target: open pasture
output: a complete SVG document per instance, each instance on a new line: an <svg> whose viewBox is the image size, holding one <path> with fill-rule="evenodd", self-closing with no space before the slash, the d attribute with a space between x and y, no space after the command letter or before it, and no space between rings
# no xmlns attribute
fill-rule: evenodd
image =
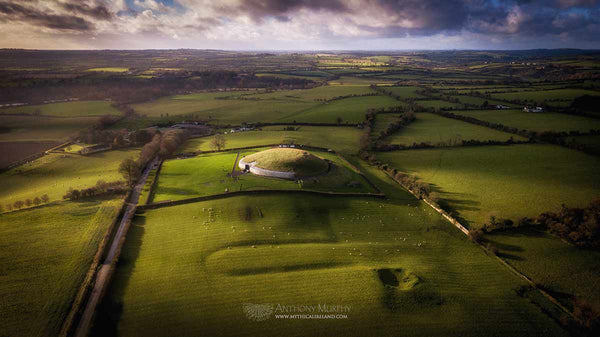
<svg viewBox="0 0 600 337"><path fill-rule="evenodd" d="M226 152L205 154L186 159L177 159L165 161L158 177L157 185L155 189L153 201L177 200L236 191L265 190L307 190L343 192L375 192L361 176L334 154L320 151L308 151L314 155L330 161L332 165L327 173L311 178L305 178L298 182L290 180L257 176L249 173L233 177L229 176L235 164L235 171L240 172L236 160L238 152ZM240 152L240 158L255 154L268 148L259 148Z"/></svg>
<svg viewBox="0 0 600 337"><path fill-rule="evenodd" d="M461 108L465 105L458 103L451 102L440 100L421 100L416 102L416 104L425 108L442 109L454 109Z"/></svg>
<svg viewBox="0 0 600 337"><path fill-rule="evenodd" d="M377 155L380 160L400 170L417 176L424 181L431 184L444 203L457 213L464 223L474 229L489 221L490 215L517 220L522 217L533 217L547 211L559 211L562 204L571 207L583 207L600 194L600 172L596 169L600 163L600 159L572 150L550 145L528 145L465 147L461 148L400 151L381 153Z"/></svg>
<svg viewBox="0 0 600 337"><path fill-rule="evenodd" d="M97 68L91 68L86 71L91 72L98 72L117 73L123 73L128 71L129 70L128 68L118 67L99 67Z"/></svg>
<svg viewBox="0 0 600 337"><path fill-rule="evenodd" d="M31 209L2 214L0 218L0 256L0 296L2 297L0 335L18 337L57 336L64 320L96 252L100 241L120 209L121 199L55 203Z"/></svg>
<svg viewBox="0 0 600 337"><path fill-rule="evenodd" d="M325 330L343 336L392 335L422 336L427 335L500 336L523 334L544 336L564 335L560 328L531 303L515 294L515 290L522 282L490 258L427 206L400 190L386 201L369 198L327 198L315 196L243 196L146 211L137 216L130 231L114 280L96 322L94 335L101 336L108 334L158 336L167 334L181 336L257 336L297 336L316 335ZM300 320L276 318L277 305L315 305L322 304L348 306L347 319ZM252 321L244 314L244 304L272 303L274 313L263 322Z"/></svg>
<svg viewBox="0 0 600 337"><path fill-rule="evenodd" d="M596 272L600 267L600 252L578 248L550 234L534 229L521 228L521 229L503 232L499 231L484 236L499 249L499 255L518 270L532 278L537 283L542 285L553 293L562 302L569 306L573 305L569 296L585 299L596 305L600 305L600 294L597 290L597 286L600 281L600 275Z"/></svg>
<svg viewBox="0 0 600 337"><path fill-rule="evenodd" d="M358 148L358 143L363 130L353 127L294 126L295 130L285 130L286 126L267 126L257 130L225 134L226 144L225 149L275 144L299 144L333 149L339 152L348 153L356 153ZM210 144L211 137L189 139L179 150L180 153L213 150Z"/></svg>
<svg viewBox="0 0 600 337"><path fill-rule="evenodd" d="M71 102L65 102L34 105L29 105L0 109L0 114L20 114L40 116L69 117L83 117L92 116L115 115L119 115L120 111L113 107L110 102L104 101L73 101Z"/></svg>
<svg viewBox="0 0 600 337"><path fill-rule="evenodd" d="M386 138L386 141L392 144L398 144L406 146L410 146L414 144L427 143L437 146L444 146L461 144L462 141L472 140L485 141L489 140L500 141L506 141L512 138L519 141L527 139L522 137L476 125L452 119L429 113L415 113L416 119L411 123L402 128L402 129ZM380 118L381 115L375 118Z"/></svg>
<svg viewBox="0 0 600 337"><path fill-rule="evenodd" d="M126 158L136 158L140 149L127 149L110 151L93 154L87 156L53 153L44 156L30 163L22 165L7 171L0 173L0 184L3 188L0 192L0 204L13 203L18 200L32 199L47 193L51 200L60 200L69 188L79 189L94 186L99 179L108 182L124 179L118 171L118 167L121 161Z"/></svg>
<svg viewBox="0 0 600 337"><path fill-rule="evenodd" d="M587 117L546 112L540 113L529 113L522 110L472 110L470 111L452 111L452 113L471 117L488 122L501 124L507 126L514 127L519 129L539 132L548 131L574 131L587 132L593 129L595 130L600 129L600 119L596 119Z"/></svg>
<svg viewBox="0 0 600 337"><path fill-rule="evenodd" d="M571 100L584 95L598 95L597 91L578 89L558 89L556 90L530 91L522 91L503 93L495 93L490 96L494 99L505 100L509 100L513 101L516 100L541 103L542 102L546 102L552 106L553 102L547 102L556 99L567 100Z"/></svg>
<svg viewBox="0 0 600 337"><path fill-rule="evenodd" d="M395 87L386 87L385 90L394 94L395 95L399 95L402 99L423 98L424 96L417 94L416 91L421 90L422 90L422 88L414 86L401 86L397 87L393 86Z"/></svg>
<svg viewBox="0 0 600 337"><path fill-rule="evenodd" d="M356 124L364 121L367 110L371 108L376 109L402 105L402 103L388 96L368 96L366 97L355 97L338 100L321 104L312 108L287 115L287 116L277 120L283 122L291 122L295 121L300 122L329 123L337 123L339 118L344 123L352 123Z"/></svg>
<svg viewBox="0 0 600 337"><path fill-rule="evenodd" d="M59 118L53 117L31 116L0 115L0 141L64 141L78 132L94 125L97 121L97 117L77 117Z"/></svg>

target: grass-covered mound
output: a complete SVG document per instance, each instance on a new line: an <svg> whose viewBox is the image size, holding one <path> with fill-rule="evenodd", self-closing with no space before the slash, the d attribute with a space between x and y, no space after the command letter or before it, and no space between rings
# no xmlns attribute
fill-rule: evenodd
<svg viewBox="0 0 600 337"><path fill-rule="evenodd" d="M283 172L294 172L296 177L308 177L318 175L327 171L328 167L328 163L320 157L314 155L307 151L298 149L288 148L274 148L250 155L243 158L244 162L249 163L255 162L256 167L268 170Z"/></svg>

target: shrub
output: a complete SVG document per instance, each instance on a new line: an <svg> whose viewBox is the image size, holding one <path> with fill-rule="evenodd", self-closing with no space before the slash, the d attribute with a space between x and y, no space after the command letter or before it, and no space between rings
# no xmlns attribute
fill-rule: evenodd
<svg viewBox="0 0 600 337"><path fill-rule="evenodd" d="M41 201L44 203L48 203L50 199L49 198L47 194L43 194L41 197Z"/></svg>
<svg viewBox="0 0 600 337"><path fill-rule="evenodd" d="M21 200L17 200L19 201L15 201L13 205L15 209L20 209L24 206L24 202Z"/></svg>
<svg viewBox="0 0 600 337"><path fill-rule="evenodd" d="M480 229L470 229L468 234L470 239L474 242L479 243L482 241L483 237L483 231Z"/></svg>
<svg viewBox="0 0 600 337"><path fill-rule="evenodd" d="M36 206L41 204L42 202L42 201L39 197L35 197L33 200L33 204L36 205Z"/></svg>

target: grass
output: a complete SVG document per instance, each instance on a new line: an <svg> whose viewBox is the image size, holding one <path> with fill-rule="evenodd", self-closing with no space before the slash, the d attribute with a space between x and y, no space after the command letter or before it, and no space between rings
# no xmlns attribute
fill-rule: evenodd
<svg viewBox="0 0 600 337"><path fill-rule="evenodd" d="M98 68L91 68L86 71L91 72L105 72L122 73L126 72L130 69L129 68L117 67L102 67Z"/></svg>
<svg viewBox="0 0 600 337"><path fill-rule="evenodd" d="M420 101L417 101L416 104L426 108L442 109L455 108L462 108L464 104L450 102L439 100L424 100Z"/></svg>
<svg viewBox="0 0 600 337"><path fill-rule="evenodd" d="M309 177L321 174L327 171L328 165L326 161L312 153L304 150L287 148L274 148L259 152L243 157L244 161L248 163L255 163L256 167L273 171L288 172L294 172L297 177Z"/></svg>
<svg viewBox="0 0 600 337"><path fill-rule="evenodd" d="M586 132L592 129L600 129L600 120L586 117L547 112L541 113L528 113L521 110L479 110L477 111L453 111L454 114L468 116L493 123L497 123L520 129L540 132L547 131L579 131Z"/></svg>
<svg viewBox="0 0 600 337"><path fill-rule="evenodd" d="M97 181L101 179L108 182L124 179L118 171L118 166L123 159L131 157L136 158L139 151L138 149L128 149L103 152L85 156L52 153L44 156L30 163L0 173L0 184L3 188L0 192L0 204L14 203L15 201L38 197L47 193L51 200L61 200L66 191L71 187L77 189L90 187L95 185Z"/></svg>
<svg viewBox="0 0 600 337"><path fill-rule="evenodd" d="M385 90L393 93L393 94L401 96L402 99L415 98L420 98L425 97L416 93L417 90L421 90L423 88L412 86L403 86L399 87L386 87Z"/></svg>
<svg viewBox="0 0 600 337"><path fill-rule="evenodd" d="M248 131L224 135L226 142L226 149L253 146L276 144L288 144L292 143L330 148L343 153L353 153L357 152L359 140L363 130L352 127L331 127L297 126L297 131L288 131L284 130L285 126L270 126L268 127L263 127L261 131ZM189 139L178 151L182 152L206 151L213 150L210 145L210 137Z"/></svg>
<svg viewBox="0 0 600 337"><path fill-rule="evenodd" d="M92 116L115 115L121 115L120 111L113 107L110 102L104 101L74 101L72 102L65 102L45 104L35 105L28 105L24 106L0 109L0 114L22 114L47 116L64 117L85 117Z"/></svg>
<svg viewBox="0 0 600 337"><path fill-rule="evenodd" d="M78 117L62 118L35 116L6 116L0 115L0 141L65 141L71 136L82 130L90 127L94 125L97 119L96 117Z"/></svg>
<svg viewBox="0 0 600 337"><path fill-rule="evenodd" d="M233 178L228 175L232 172L238 152L212 153L186 159L169 160L164 162L155 188L153 201L177 200L209 195L225 193L225 191L240 191L272 189L277 190L294 190L301 189L323 191L348 192L375 192L366 181L332 153L313 151L318 156L329 160L333 163L331 171L324 175L309 179L303 179L301 183L289 180L256 176L252 174L246 174ZM240 158L254 154L267 148L260 148L240 152ZM356 182L359 186L352 186L351 182ZM236 164L236 171L240 171Z"/></svg>
<svg viewBox="0 0 600 337"><path fill-rule="evenodd" d="M432 145L440 145L442 146L459 143L463 140L474 140L485 141L489 140L500 141L505 141L511 138L518 140L525 140L525 138L453 119L443 117L429 113L416 113L416 120L403 128L399 131L386 138L386 141L392 144L399 144L409 146L415 143L428 143ZM376 117L379 119L381 115Z"/></svg>
<svg viewBox="0 0 600 337"><path fill-rule="evenodd" d="M0 336L53 336L57 335L96 252L100 241L119 210L122 201L116 199L103 201L65 202L48 205L29 210L0 215L0 257L0 294L2 298Z"/></svg>
<svg viewBox="0 0 600 337"><path fill-rule="evenodd" d="M355 97L338 100L320 105L304 110L292 113L276 121L291 122L295 121L300 122L331 123L337 123L337 119L341 118L344 124L347 122L356 124L364 121L366 112L370 108L383 108L402 105L402 103L388 96L370 96L366 97Z"/></svg>
<svg viewBox="0 0 600 337"><path fill-rule="evenodd" d="M226 96L225 93L212 94L197 94L158 99L158 100L146 103L132 105L136 112L147 117L152 118L179 116L188 116L195 119L206 120L212 123L225 124L239 124L243 122L270 122L275 121L291 113L308 109L318 104L317 102L309 101L282 99L273 99L266 102L258 100L255 101L234 99L224 100L214 98L220 96Z"/></svg>
<svg viewBox="0 0 600 337"><path fill-rule="evenodd" d="M518 270L529 276L537 283L542 285L565 304L570 305L570 300L566 294L587 300L596 305L600 305L600 293L596 290L600 277L596 271L600 257L600 252L578 248L544 232L527 228L502 232L496 232L486 235L486 239L493 243L499 250L499 255Z"/></svg>
<svg viewBox="0 0 600 337"><path fill-rule="evenodd" d="M379 181L387 190L394 191L385 201L363 198L327 198L315 196L297 197L286 195L236 197L148 211L137 216L130 231L118 268L95 326L95 336L113 335L242 336L295 336L318 335L324 331L329 335L358 336L377 335L459 335L464 336L563 335L562 331L533 304L517 296L514 289L523 283L486 255L426 205L392 186L390 181ZM244 315L244 303L295 305L331 304L351 307L347 320L300 320L271 318L263 322L253 322ZM401 282L398 287L386 286L378 271L387 269Z"/></svg>
<svg viewBox="0 0 600 337"><path fill-rule="evenodd" d="M577 97L585 95L598 95L597 91L578 89L559 89L555 90L535 91L521 91L506 93L501 93L491 94L492 99L509 100L519 100L533 102L538 102L549 101L557 99L566 100L572 100ZM552 104L552 101L547 103Z"/></svg>
<svg viewBox="0 0 600 337"><path fill-rule="evenodd" d="M471 227L478 227L487 222L492 214L499 218L509 218L515 220L527 216L532 217L546 211L558 211L562 204L573 207L582 207L598 196L600 189L600 173L595 169L600 163L600 159L576 151L550 145L515 145L511 146L493 146L401 151L378 154L378 158L399 170L413 174L433 185L435 190L439 190L441 198L449 206Z"/></svg>

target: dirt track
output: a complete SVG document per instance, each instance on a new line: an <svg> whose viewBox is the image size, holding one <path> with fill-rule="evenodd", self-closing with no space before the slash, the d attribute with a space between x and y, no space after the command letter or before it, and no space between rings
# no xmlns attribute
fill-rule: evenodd
<svg viewBox="0 0 600 337"><path fill-rule="evenodd" d="M88 297L83 314L79 320L75 335L77 337L83 337L87 336L94 316L97 305L110 280L109 278L112 273L112 269L115 268L114 263L120 252L120 243L124 238L127 232L131 219L134 215L141 192L146 181L150 170L157 165L159 159L155 158L147 167L140 178L133 191L116 233L114 237L107 255L96 275L94 285L92 290Z"/></svg>

